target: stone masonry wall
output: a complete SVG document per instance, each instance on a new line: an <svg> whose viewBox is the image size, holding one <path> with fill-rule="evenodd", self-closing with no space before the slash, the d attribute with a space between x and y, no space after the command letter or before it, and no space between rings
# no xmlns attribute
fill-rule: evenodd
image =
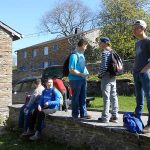
<svg viewBox="0 0 150 150"><path fill-rule="evenodd" d="M19 70L20 67L25 66L27 67L28 71L31 70L32 72L32 67L36 67L39 68L39 64L46 61L50 63L55 62L55 60L58 64L56 65L62 65L66 57L70 53L70 49L71 49L68 44L68 39L64 39L62 40L57 41L53 42L50 42L48 43L35 46L32 46L28 48L23 49L19 51L17 51L17 69ZM44 47L48 47L49 48L48 53L48 55L44 55ZM32 54L32 52L35 48L37 52L37 56L33 57ZM58 45L58 50L54 50L54 45ZM25 59L23 55L26 50L27 54L27 56ZM41 67L42 69L42 66Z"/></svg>
<svg viewBox="0 0 150 150"><path fill-rule="evenodd" d="M129 96L134 95L134 86L133 82L132 84L130 80L126 79L120 79L122 80L118 80L116 81L117 91L118 95L124 95ZM87 84L87 95L90 95L88 96L93 95L102 96L102 94L100 86L101 85L100 81L88 81Z"/></svg>
<svg viewBox="0 0 150 150"><path fill-rule="evenodd" d="M81 147L88 150L149 150L150 144L150 137L148 136L133 134L126 131L122 128L118 128L114 126L97 126L96 124L92 124L92 120L74 120L70 117L66 116L64 116L63 111L61 116L54 116L48 115L46 118L46 127L43 131L43 135L48 138L52 139L58 143L64 143L69 146L73 146L81 148ZM10 107L10 112L8 123L9 127L13 127L12 128L17 126L18 117L21 105L15 105ZM91 123L86 123L86 121L88 122L89 121Z"/></svg>
<svg viewBox="0 0 150 150"><path fill-rule="evenodd" d="M12 47L12 37L5 31L1 29L0 30L0 116L4 116L5 114L4 115L5 110L8 110L7 106L10 105L11 105L12 97L12 51L11 53Z"/></svg>
<svg viewBox="0 0 150 150"><path fill-rule="evenodd" d="M65 37L52 40L48 41L38 44L22 49L17 51L17 68L19 71L20 67L24 67L23 66L27 68L27 70L32 70L33 68L36 69L40 68L39 65L39 64L43 62L48 62L49 64L47 65L62 65L67 57L73 49L73 47L69 44L68 39L73 38L70 36L66 37ZM85 35L84 35L92 45L95 40L95 38L99 36L99 29L95 29L90 32L85 33ZM44 48L47 47L48 47L48 55L44 55ZM33 50L36 50L37 54L34 58L33 56ZM24 52L26 52L26 58L24 58Z"/></svg>

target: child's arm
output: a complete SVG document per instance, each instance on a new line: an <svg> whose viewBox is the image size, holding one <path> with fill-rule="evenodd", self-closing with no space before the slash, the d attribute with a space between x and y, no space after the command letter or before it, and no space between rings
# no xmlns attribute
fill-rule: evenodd
<svg viewBox="0 0 150 150"><path fill-rule="evenodd" d="M40 105L38 105L38 110L41 111L42 109Z"/></svg>

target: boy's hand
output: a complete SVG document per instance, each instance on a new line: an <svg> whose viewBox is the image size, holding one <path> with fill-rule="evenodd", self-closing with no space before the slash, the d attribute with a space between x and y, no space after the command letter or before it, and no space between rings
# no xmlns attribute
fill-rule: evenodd
<svg viewBox="0 0 150 150"><path fill-rule="evenodd" d="M42 110L40 105L38 105L38 110L41 111Z"/></svg>
<svg viewBox="0 0 150 150"><path fill-rule="evenodd" d="M89 74L83 73L82 72L82 77L86 78L87 76L88 78Z"/></svg>
<svg viewBox="0 0 150 150"><path fill-rule="evenodd" d="M45 102L44 106L47 107L48 107L48 102Z"/></svg>

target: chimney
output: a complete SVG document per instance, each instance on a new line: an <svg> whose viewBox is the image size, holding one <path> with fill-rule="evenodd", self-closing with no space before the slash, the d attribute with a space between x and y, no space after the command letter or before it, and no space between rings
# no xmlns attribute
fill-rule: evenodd
<svg viewBox="0 0 150 150"><path fill-rule="evenodd" d="M81 32L80 28L75 28L75 34L77 34Z"/></svg>

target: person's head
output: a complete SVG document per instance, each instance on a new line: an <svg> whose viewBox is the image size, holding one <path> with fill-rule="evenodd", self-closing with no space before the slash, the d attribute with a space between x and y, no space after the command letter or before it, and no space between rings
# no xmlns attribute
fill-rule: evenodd
<svg viewBox="0 0 150 150"><path fill-rule="evenodd" d="M88 45L88 41L84 39L80 39L78 43L77 42L78 50L85 51L86 50Z"/></svg>
<svg viewBox="0 0 150 150"><path fill-rule="evenodd" d="M141 39L145 37L145 33L147 26L146 22L142 20L136 20L133 25L133 33L135 37Z"/></svg>
<svg viewBox="0 0 150 150"><path fill-rule="evenodd" d="M53 79L49 78L48 78L46 82L46 87L48 88L52 88L53 86Z"/></svg>
<svg viewBox="0 0 150 150"><path fill-rule="evenodd" d="M41 85L41 79L36 79L34 82L35 87L38 87L36 86Z"/></svg>
<svg viewBox="0 0 150 150"><path fill-rule="evenodd" d="M102 49L105 49L107 47L111 47L111 43L109 38L107 37L100 37L98 41L98 38L97 41L99 45Z"/></svg>

